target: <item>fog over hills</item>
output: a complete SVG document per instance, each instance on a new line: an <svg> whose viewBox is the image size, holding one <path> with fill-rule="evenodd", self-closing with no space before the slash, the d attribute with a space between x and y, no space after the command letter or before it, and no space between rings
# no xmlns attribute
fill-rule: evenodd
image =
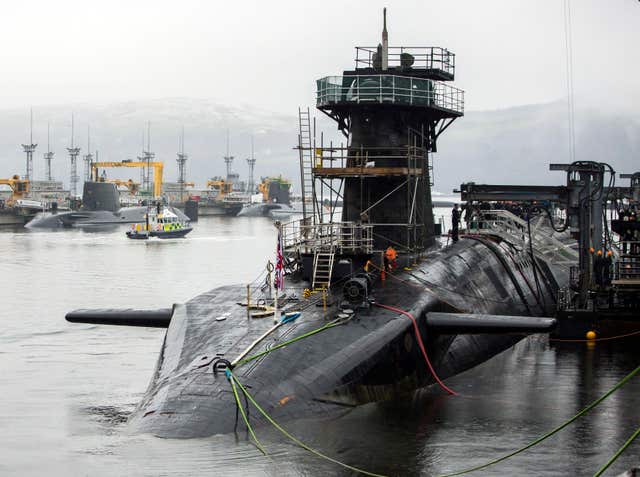
<svg viewBox="0 0 640 477"><path fill-rule="evenodd" d="M165 180L175 180L177 176L176 155L180 130L185 127L185 151L188 155L188 179L202 187L208 177L224 174L225 168L226 130L230 129L230 153L236 157L233 167L244 179L249 171L245 160L250 154L250 137L254 136L257 177L281 173L298 184L299 168L297 151L292 149L297 143L298 125L297 112L287 115L257 109L249 105L223 105L210 100L175 98L160 100L65 106L34 107L34 142L39 144L33 160L36 180L44 178L44 163L42 156L47 147L47 121L51 126L51 148L54 152L53 175L68 184L69 161L66 149L70 142L72 109L75 116L75 143L82 148L81 154L87 154L87 124L91 129L91 150L99 150L99 160L119 161L140 156L147 120L151 121L151 150L156 153L156 158L165 162ZM564 180L563 174L548 172L548 162L569 162L567 114L566 102L554 102L493 111L475 111L456 121L442 136L438 144L438 153L434 155L435 190L446 193L466 180L484 183L562 184ZM630 112L612 112L592 107L576 110L576 159L609 162L618 173L640 170L640 120ZM29 140L29 110L0 110L0 177L24 173L25 157L20 144ZM326 131L325 139L344 140L331 122L318 112L318 129ZM111 171L110 177L139 179L139 172L131 170ZM83 166L81 162L77 169L82 176Z"/></svg>
<svg viewBox="0 0 640 477"><path fill-rule="evenodd" d="M565 101L545 104L524 106L494 111L469 112L455 123L442 135L434 161L436 190L448 190L462 182L528 184L564 184L565 178L562 173L548 171L548 163L570 163L568 133L567 106ZM620 111L614 113L592 107L584 107L575 110L575 160L607 162L619 173L640 172L640 119L630 112Z"/></svg>

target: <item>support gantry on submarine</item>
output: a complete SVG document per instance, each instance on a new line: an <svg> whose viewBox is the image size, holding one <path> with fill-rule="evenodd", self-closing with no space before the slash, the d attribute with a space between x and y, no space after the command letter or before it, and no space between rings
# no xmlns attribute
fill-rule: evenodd
<svg viewBox="0 0 640 477"><path fill-rule="evenodd" d="M66 315L68 321L168 328L152 381L130 421L140 431L166 437L190 438L232 432L237 425L237 402L226 371L230 371L269 415L279 422L312 415L334 415L361 404L399 398L469 369L507 349L531 333L548 332L555 326L554 313L558 291L568 283L570 267L577 262L577 252L554 233L546 216L532 217L529 225L538 232L527 240L523 222L514 216L503 216L500 232L468 234L447 247L436 241L430 189L432 178L431 158L440 135L464 112L464 92L448 84L455 78L455 54L440 47L388 47L386 17L380 46L358 48L355 69L317 80L317 109L334 120L347 141L346 146L325 145L314 138L309 112L300 112L299 149L305 212L301 221L279 224L278 258L272 287L223 286L202 294L185 303L161 310L77 310ZM382 257L390 244L398 253L395 263ZM252 413L249 421L256 427L267 423L263 416ZM344 203L341 211L332 204L327 214L325 195L331 204ZM303 298L293 291L308 288Z"/></svg>

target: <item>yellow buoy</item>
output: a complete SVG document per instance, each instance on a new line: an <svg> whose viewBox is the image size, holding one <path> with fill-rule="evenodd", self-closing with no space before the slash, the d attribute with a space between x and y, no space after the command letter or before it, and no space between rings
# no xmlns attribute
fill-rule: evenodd
<svg viewBox="0 0 640 477"><path fill-rule="evenodd" d="M595 340L597 335L596 334L594 331L591 330L586 333L586 338L589 340Z"/></svg>

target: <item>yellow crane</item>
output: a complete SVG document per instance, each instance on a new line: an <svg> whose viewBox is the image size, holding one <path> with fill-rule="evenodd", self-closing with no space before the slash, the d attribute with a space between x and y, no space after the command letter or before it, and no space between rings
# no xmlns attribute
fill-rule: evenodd
<svg viewBox="0 0 640 477"><path fill-rule="evenodd" d="M263 178L262 182L258 186L258 192L262 193L264 202L269 202L269 190L271 182L278 182L283 185L287 187L291 187L291 182L279 176L280 177L269 177Z"/></svg>
<svg viewBox="0 0 640 477"><path fill-rule="evenodd" d="M153 193L154 197L160 197L162 193L162 180L164 163L160 162L135 162L126 160L119 162L95 162L91 164L92 177L94 181L99 181L98 172L99 168L109 168L132 167L136 168L145 167L150 167L154 169L153 186Z"/></svg>
<svg viewBox="0 0 640 477"><path fill-rule="evenodd" d="M29 181L27 180L20 179L18 175L14 175L11 179L0 179L0 185L8 185L12 190L12 194L11 198L7 201L7 205L13 205L15 201L22 198L28 194L29 190Z"/></svg>
<svg viewBox="0 0 640 477"><path fill-rule="evenodd" d="M214 190L218 192L218 198L223 199L225 195L230 194L232 191L233 183L220 179L211 179L213 180L208 180L206 184L207 188Z"/></svg>
<svg viewBox="0 0 640 477"><path fill-rule="evenodd" d="M105 182L112 183L119 187L124 185L132 195L135 195L139 190L140 183L136 182L131 179L126 180L116 179L106 179Z"/></svg>

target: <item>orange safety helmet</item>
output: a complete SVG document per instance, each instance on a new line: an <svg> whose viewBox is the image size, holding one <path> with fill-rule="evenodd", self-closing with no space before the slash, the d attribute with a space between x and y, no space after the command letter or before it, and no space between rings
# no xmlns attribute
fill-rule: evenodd
<svg viewBox="0 0 640 477"><path fill-rule="evenodd" d="M589 253L593 254L595 251L596 250L592 247L589 248Z"/></svg>
<svg viewBox="0 0 640 477"><path fill-rule="evenodd" d="M610 257L614 254L613 253L610 249L608 252L607 250L607 256Z"/></svg>
<svg viewBox="0 0 640 477"><path fill-rule="evenodd" d="M601 256L602 254L602 250L598 250L597 253L598 256Z"/></svg>

